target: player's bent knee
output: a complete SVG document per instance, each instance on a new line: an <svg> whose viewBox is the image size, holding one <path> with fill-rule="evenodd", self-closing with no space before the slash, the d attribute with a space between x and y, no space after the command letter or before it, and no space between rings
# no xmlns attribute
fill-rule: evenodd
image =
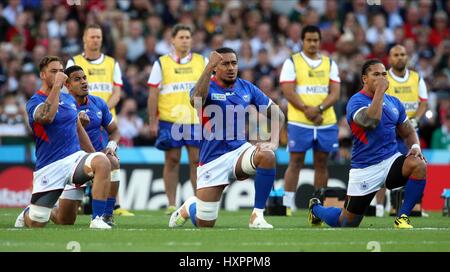
<svg viewBox="0 0 450 272"><path fill-rule="evenodd" d="M95 152L97 153L93 153L93 155L96 154L98 155L93 156L90 162L91 164L91 169L102 169L106 171L106 172L110 172L111 170L111 165L109 160L105 154L101 152Z"/></svg>
<svg viewBox="0 0 450 272"><path fill-rule="evenodd" d="M31 204L30 207L29 212L28 214L30 219L35 222L42 223L46 223L49 221L52 209L47 207L39 206Z"/></svg>
<svg viewBox="0 0 450 272"><path fill-rule="evenodd" d="M275 163L275 155L273 151L271 150L267 150L261 151L261 150L256 152L255 157L256 166L258 167L263 163L266 165L274 165Z"/></svg>
<svg viewBox="0 0 450 272"><path fill-rule="evenodd" d="M93 153L90 153L87 157L85 161L85 166L88 167L90 172L86 174L88 174L91 178L93 175L93 167L94 167L98 166L102 167L108 165L109 169L111 167L109 161L109 160L105 154L101 152L97 152ZM95 164L97 164L95 166L93 165L93 161L95 157L99 157L96 160Z"/></svg>
<svg viewBox="0 0 450 272"><path fill-rule="evenodd" d="M214 221L217 219L220 206L220 201L216 202L206 202L199 199L197 199L196 204L197 214L196 212L196 217L201 220L206 221Z"/></svg>
<svg viewBox="0 0 450 272"><path fill-rule="evenodd" d="M254 157L257 152L256 151L256 146L253 146L245 150L242 158L241 167L244 173L251 176L255 174L256 172L256 166L254 162Z"/></svg>
<svg viewBox="0 0 450 272"><path fill-rule="evenodd" d="M409 156L408 161L408 165L412 171L416 171L420 172L421 175L425 175L426 173L426 163L422 160L418 158L412 157L414 156Z"/></svg>

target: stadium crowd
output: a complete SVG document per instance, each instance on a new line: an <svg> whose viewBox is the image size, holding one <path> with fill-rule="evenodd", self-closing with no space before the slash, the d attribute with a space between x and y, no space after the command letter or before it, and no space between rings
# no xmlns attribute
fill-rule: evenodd
<svg viewBox="0 0 450 272"><path fill-rule="evenodd" d="M365 60L378 57L388 68L388 51L395 43L404 45L409 56L409 67L419 73L428 86L429 98L429 112L420 120L419 133L422 148L450 149L450 30L449 26L450 0L422 0L412 1L382 0L380 5L368 5L366 0L339 1L335 0L251 0L243 1L229 0L132 0L128 1L102 0L79 1L81 5L70 5L78 1L54 0L0 0L0 144L32 142L30 131L26 124L25 103L40 86L38 67L40 60L47 55L57 55L65 61L83 50L82 37L84 26L98 23L103 29L103 52L115 58L119 62L123 77L123 90L118 107L118 123L121 130L121 144L127 146L152 145L154 140L149 137L149 127L147 115L148 79L153 64L160 56L171 52L171 27L178 23L190 25L193 29L193 51L207 57L211 51L224 46L234 49L239 55L240 77L254 83L286 111L287 104L279 85L280 72L284 61L292 54L301 50L301 30L304 25L318 25L322 33L322 54L328 55L338 64L341 81L341 95L335 108L338 119L340 150L333 158L338 161L348 161L350 157L351 131L345 119L345 109L348 99L361 88L360 71ZM286 144L286 136L283 132L281 144Z"/></svg>

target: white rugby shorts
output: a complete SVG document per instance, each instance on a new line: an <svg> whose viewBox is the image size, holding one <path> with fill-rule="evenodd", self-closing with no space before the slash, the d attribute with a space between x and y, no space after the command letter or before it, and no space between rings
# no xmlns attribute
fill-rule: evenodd
<svg viewBox="0 0 450 272"><path fill-rule="evenodd" d="M399 151L397 153L386 159L382 161L377 164L369 166L365 168L357 169L351 169L349 173L349 179L347 191L347 195L352 196L363 196L379 190L384 185L389 172L392 165L395 160L402 155Z"/></svg>
<svg viewBox="0 0 450 272"><path fill-rule="evenodd" d="M64 189L66 185L71 182L71 178L80 160L84 155L89 154L84 151L79 151L64 158L54 162L38 170L33 173L33 194L43 192L61 189Z"/></svg>
<svg viewBox="0 0 450 272"><path fill-rule="evenodd" d="M209 162L197 168L197 189L222 185L228 185L230 176L236 179L235 173L235 169L237 161L242 153L253 145L249 143L246 143L238 148L230 152L226 153L212 161Z"/></svg>

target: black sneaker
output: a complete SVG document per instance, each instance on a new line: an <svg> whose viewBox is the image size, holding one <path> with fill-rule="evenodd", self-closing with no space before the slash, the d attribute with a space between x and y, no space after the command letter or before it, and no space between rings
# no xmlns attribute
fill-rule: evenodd
<svg viewBox="0 0 450 272"><path fill-rule="evenodd" d="M112 227L117 225L115 223L114 220L114 219L112 215L103 215L102 217L104 222L110 226Z"/></svg>
<svg viewBox="0 0 450 272"><path fill-rule="evenodd" d="M321 205L321 203L319 199L317 198L312 198L309 200L309 204L308 208L309 210L308 215L308 219L309 223L313 226L322 226L323 222L320 218L314 215L312 211L313 206L317 205Z"/></svg>

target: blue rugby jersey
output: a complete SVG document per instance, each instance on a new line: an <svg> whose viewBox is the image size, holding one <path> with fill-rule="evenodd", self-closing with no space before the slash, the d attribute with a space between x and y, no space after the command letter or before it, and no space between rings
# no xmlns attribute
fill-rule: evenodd
<svg viewBox="0 0 450 272"><path fill-rule="evenodd" d="M203 165L221 156L238 148L246 142L245 127L238 126L238 118L243 115L233 114L227 114L227 108L233 109L239 108L238 111L252 105L256 106L256 110L260 107L268 107L272 102L260 89L248 81L238 78L235 83L229 88L220 85L213 76L210 83L208 95L202 109L202 115L200 120L203 132L200 144L199 164ZM221 119L223 126L214 126L213 120ZM222 111L218 114L214 113L214 109ZM242 124L242 119L239 123ZM192 95L194 87L191 92Z"/></svg>
<svg viewBox="0 0 450 272"><path fill-rule="evenodd" d="M77 105L78 112L82 111L86 112L90 120L90 122L85 129L96 151L101 151L105 148L107 144L109 139L107 129L108 125L113 121L113 118L106 103L102 98L88 94L86 103L81 105Z"/></svg>
<svg viewBox="0 0 450 272"><path fill-rule="evenodd" d="M383 103L383 108L380 122L376 128L371 130L366 130L361 127L353 120L356 113L363 108L368 108L372 102L372 98L367 93L360 91L351 97L347 105L347 121L351 127L353 143L351 165L352 168L364 168L378 163L392 156L397 152L396 131L397 126L408 120L403 104L395 97L384 94Z"/></svg>
<svg viewBox="0 0 450 272"><path fill-rule="evenodd" d="M36 171L54 162L64 158L76 152L81 150L77 130L77 124L78 114L75 100L71 95L63 93L60 94L58 110L54 120L52 123L44 125L34 121L34 114L37 107L45 102L47 96L43 91L39 91L33 95L27 103L26 106L30 127L32 128L36 145L36 164L35 169Z"/></svg>

